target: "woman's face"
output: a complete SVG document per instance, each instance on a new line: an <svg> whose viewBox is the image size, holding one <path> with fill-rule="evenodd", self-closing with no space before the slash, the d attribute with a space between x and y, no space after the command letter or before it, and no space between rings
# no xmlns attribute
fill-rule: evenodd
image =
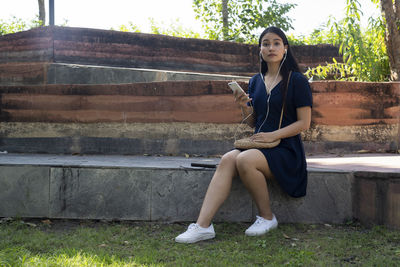
<svg viewBox="0 0 400 267"><path fill-rule="evenodd" d="M261 51L260 51L263 59L268 63L280 63L285 53L285 48L288 48L284 44L282 39L276 34L271 32L269 32L264 35L261 41Z"/></svg>

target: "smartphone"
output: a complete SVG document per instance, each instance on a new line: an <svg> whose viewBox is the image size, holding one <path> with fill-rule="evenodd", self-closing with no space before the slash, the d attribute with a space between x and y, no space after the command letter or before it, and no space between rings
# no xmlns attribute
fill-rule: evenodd
<svg viewBox="0 0 400 267"><path fill-rule="evenodd" d="M232 90L234 92L238 92L239 96L240 94L244 94L246 95L245 91L244 91L236 81L232 81L234 82L229 82L228 85Z"/></svg>
<svg viewBox="0 0 400 267"><path fill-rule="evenodd" d="M217 164L215 163L200 163L192 162L191 165L192 167L196 167L211 168L216 168Z"/></svg>

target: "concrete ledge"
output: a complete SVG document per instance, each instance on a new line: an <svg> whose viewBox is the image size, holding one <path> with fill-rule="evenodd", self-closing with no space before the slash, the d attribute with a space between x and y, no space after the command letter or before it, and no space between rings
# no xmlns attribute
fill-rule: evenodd
<svg viewBox="0 0 400 267"><path fill-rule="evenodd" d="M211 80L242 80L247 82L250 77L246 76L224 75L220 74L173 71L154 69L132 68L112 67L87 65L54 63L48 65L47 82L49 84L121 84L126 83L149 82L174 81L188 81Z"/></svg>
<svg viewBox="0 0 400 267"><path fill-rule="evenodd" d="M354 193L353 200L355 204L354 207L354 211L355 217L364 223L369 225L378 224L383 224L393 228L400 229L400 173L364 172L357 172L353 175L355 176Z"/></svg>
<svg viewBox="0 0 400 267"><path fill-rule="evenodd" d="M21 62L57 62L77 64L128 67L155 69L164 69L185 71L222 73L248 76L251 73L257 72L259 59L257 45L250 45L232 42L189 38L180 38L162 35L124 32L106 30L51 26L53 27L40 27L28 31L0 36L0 63ZM323 65L335 58L339 58L338 48L328 45L315 45L311 46L293 46L293 52L302 63L301 67L305 70L310 66Z"/></svg>
<svg viewBox="0 0 400 267"><path fill-rule="evenodd" d="M113 84L136 83L150 82L173 81L187 81L210 80L237 80L248 81L250 77L242 76L188 72L152 69L130 68L72 64L52 63L43 62L41 63L14 63L0 64L0 85L34 85L57 84Z"/></svg>
<svg viewBox="0 0 400 267"><path fill-rule="evenodd" d="M6 154L0 156L0 217L18 216L25 217L41 217L75 219L104 219L166 221L192 221L196 219L203 199L214 170L190 167L191 162L203 161L216 163L220 160L216 158L205 159L195 158L160 157L82 156L28 155ZM345 172L310 169L308 195L299 199L290 198L281 191L276 183L270 184L272 206L280 222L335 223L342 223L352 218L352 202L351 191L353 180L352 175ZM256 210L250 196L241 183L239 179L235 179L232 188L232 193L217 215L214 221L238 221L245 222L252 221L256 214Z"/></svg>
<svg viewBox="0 0 400 267"><path fill-rule="evenodd" d="M166 81L125 84L79 85L54 84L23 86L0 86L0 150L19 153L27 152L36 153L83 153L150 154L179 155L183 153L199 155L212 155L222 153L230 148L233 137L232 131L241 121L240 110L234 102L226 81ZM359 150L366 150L374 152L398 151L400 139L399 115L400 83L357 83L335 82L314 82L312 85L314 100L311 129L303 134L307 150L311 153L353 153ZM51 137L63 144L53 150ZM204 148L210 146L220 151L207 153ZM202 134L202 138L194 137L198 131ZM244 89L248 86L245 82L240 82ZM194 133L189 133L185 128L191 129ZM26 135L28 126L31 130ZM211 126L210 130L203 125ZM221 133L226 133L221 139ZM178 134L183 131L186 135Z"/></svg>
<svg viewBox="0 0 400 267"><path fill-rule="evenodd" d="M251 135L253 130L245 125L221 123L189 123L181 122L159 123L56 123L38 122L34 123L24 122L0 122L0 151L7 151L11 153L38 153L61 154L102 154L135 155L163 155L182 156L186 154L198 156L207 156L220 155L231 149L236 134L237 138ZM389 125L341 126L315 126L303 134L305 150L309 154L323 154L327 153L342 154L356 153L357 151L382 152L398 150L398 125L393 124ZM369 136L371 132L376 134ZM57 142L57 146L52 145Z"/></svg>

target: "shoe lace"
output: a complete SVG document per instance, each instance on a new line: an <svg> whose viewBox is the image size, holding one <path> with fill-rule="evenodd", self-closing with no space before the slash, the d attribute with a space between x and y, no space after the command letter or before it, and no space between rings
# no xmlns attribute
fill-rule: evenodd
<svg viewBox="0 0 400 267"><path fill-rule="evenodd" d="M189 225L188 230L188 231L192 231L198 229L199 227L199 225L195 223L193 223Z"/></svg>
<svg viewBox="0 0 400 267"><path fill-rule="evenodd" d="M265 219L259 216L256 216L257 218L254 224L255 225L257 225L262 223L266 220Z"/></svg>

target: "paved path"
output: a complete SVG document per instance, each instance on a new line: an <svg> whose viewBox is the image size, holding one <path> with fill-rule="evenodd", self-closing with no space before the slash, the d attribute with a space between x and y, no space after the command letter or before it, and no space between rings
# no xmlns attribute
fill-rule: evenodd
<svg viewBox="0 0 400 267"><path fill-rule="evenodd" d="M192 168L190 163L198 163L215 164L219 162L219 158L195 158L175 157L133 156L111 155L86 155L82 156L64 155L34 154L3 154L0 154L0 165L39 165L62 166L99 167L132 167L155 168ZM333 155L315 156L311 156L307 158L308 166L309 169L321 169L345 171L364 171L387 172L393 172L400 173L400 155L396 154L358 154L356 155L351 155L337 156Z"/></svg>
<svg viewBox="0 0 400 267"><path fill-rule="evenodd" d="M362 171L385 172L389 172L400 173L400 154L352 154L354 155L334 156L313 156L307 158L308 168L318 168L339 170L348 171Z"/></svg>

